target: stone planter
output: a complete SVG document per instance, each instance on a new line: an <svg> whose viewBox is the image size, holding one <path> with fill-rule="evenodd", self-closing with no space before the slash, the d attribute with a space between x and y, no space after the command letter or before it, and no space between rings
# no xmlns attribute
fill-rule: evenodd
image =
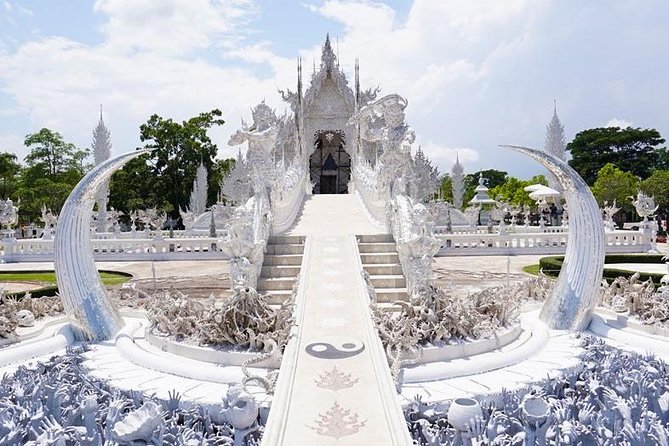
<svg viewBox="0 0 669 446"><path fill-rule="evenodd" d="M449 408L447 417L448 421L453 427L459 431L466 431L468 423L477 416L482 417L482 412L479 402L471 398L456 398L451 404Z"/></svg>

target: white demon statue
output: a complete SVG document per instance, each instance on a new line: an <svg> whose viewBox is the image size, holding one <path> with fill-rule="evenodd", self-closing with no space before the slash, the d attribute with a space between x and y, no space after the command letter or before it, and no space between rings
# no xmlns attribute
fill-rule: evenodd
<svg viewBox="0 0 669 446"><path fill-rule="evenodd" d="M242 120L242 128L238 130L233 134L227 144L231 146L241 145L248 141L248 149L246 158L250 168L258 170L260 174L267 184L273 178L273 150L276 142L279 129L278 126L278 119L274 111L263 101L252 109L253 124L249 126Z"/></svg>
<svg viewBox="0 0 669 446"><path fill-rule="evenodd" d="M349 124L359 123L362 141L373 142L380 145L381 153L378 160L380 164L377 168L379 175L380 187L389 192L391 197L397 193L405 193L407 190L397 190L397 179L403 177L407 179L413 176L411 153L411 145L415 140L415 133L405 122L405 109L408 103L406 99L396 94L390 94L367 105L349 120ZM384 124L380 127L373 125L381 116Z"/></svg>

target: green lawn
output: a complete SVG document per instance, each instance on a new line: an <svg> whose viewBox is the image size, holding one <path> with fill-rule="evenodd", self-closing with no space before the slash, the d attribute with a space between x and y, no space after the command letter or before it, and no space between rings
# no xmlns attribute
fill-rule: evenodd
<svg viewBox="0 0 669 446"><path fill-rule="evenodd" d="M56 277L54 272L0 272L0 282L41 282L52 287L56 285ZM108 272L99 272L102 280L105 285L118 285L128 281L131 277L126 275Z"/></svg>
<svg viewBox="0 0 669 446"><path fill-rule="evenodd" d="M528 265L524 267L523 266L523 271L529 274L534 275L538 275L540 271L540 265L538 264L531 264L533 265Z"/></svg>

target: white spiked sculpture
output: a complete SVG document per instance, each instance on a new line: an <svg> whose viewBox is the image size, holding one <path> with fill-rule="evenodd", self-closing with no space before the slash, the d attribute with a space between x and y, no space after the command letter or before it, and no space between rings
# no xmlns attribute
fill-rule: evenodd
<svg viewBox="0 0 669 446"><path fill-rule="evenodd" d="M76 335L80 340L106 340L114 336L123 325L123 320L107 295L106 290L100 279L94 261L89 231L93 206L99 188L108 181L112 174L131 159L150 150L139 150L135 152L125 154L106 161L93 168L77 185L68 197L61 210L58 229L54 243L54 265L60 294L64 309L78 329Z"/></svg>
<svg viewBox="0 0 669 446"><path fill-rule="evenodd" d="M549 170L560 184L570 212L569 229L567 247L563 265L553 292L546 301L540 313L540 318L552 329L564 329L583 330L589 325L592 312L597 302L604 261L604 232L599 208L595 199L586 183L568 164L551 154L531 148L515 146L504 146L533 158Z"/></svg>

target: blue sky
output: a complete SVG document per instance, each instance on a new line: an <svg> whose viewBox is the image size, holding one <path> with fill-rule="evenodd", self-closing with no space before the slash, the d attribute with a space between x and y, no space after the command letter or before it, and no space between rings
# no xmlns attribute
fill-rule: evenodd
<svg viewBox="0 0 669 446"><path fill-rule="evenodd" d="M222 109L227 123L213 133L221 157L237 153L225 143L242 118L249 119L249 107L264 99L281 113L286 108L275 90L295 85L295 59L302 56L306 72L318 55L327 31L338 44L341 67L350 74L356 56L360 59L363 87L381 86L383 93L397 92L410 100L406 118L417 132L417 142L443 171L449 170L457 152L468 171L495 167L526 178L542 170L518 154L499 149L498 144L520 144L542 147L555 98L568 139L582 129L615 124L657 128L664 136L669 135L669 4L664 0L594 0L586 2L574 0L413 0L376 2L369 0L97 0L0 0L0 149L26 156L22 141L27 134L48 126L79 146L89 146L100 103L104 105L104 118L112 133L114 154L139 147L138 127L153 113L182 120L213 107Z"/></svg>

